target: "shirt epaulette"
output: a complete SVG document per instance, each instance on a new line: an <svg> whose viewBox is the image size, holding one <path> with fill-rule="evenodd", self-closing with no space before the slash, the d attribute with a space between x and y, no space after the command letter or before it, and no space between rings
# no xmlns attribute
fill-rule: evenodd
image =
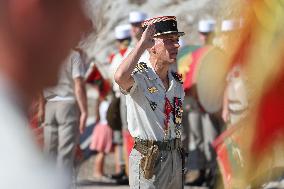
<svg viewBox="0 0 284 189"><path fill-rule="evenodd" d="M183 84L182 75L177 73L178 72L172 72L172 75L176 81L182 84Z"/></svg>
<svg viewBox="0 0 284 189"><path fill-rule="evenodd" d="M147 64L143 62L139 62L139 64L138 62L133 72L133 74L137 73L138 72L143 72L147 70L148 68Z"/></svg>

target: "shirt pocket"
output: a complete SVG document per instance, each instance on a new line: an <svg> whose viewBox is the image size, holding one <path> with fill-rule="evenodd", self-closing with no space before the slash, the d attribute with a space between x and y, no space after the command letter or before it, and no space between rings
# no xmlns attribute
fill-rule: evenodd
<svg viewBox="0 0 284 189"><path fill-rule="evenodd" d="M152 83L145 81L145 85L143 87L143 91L144 95L152 110L155 111L157 108L162 109L164 101L164 96L163 94L158 87L158 86L152 84Z"/></svg>

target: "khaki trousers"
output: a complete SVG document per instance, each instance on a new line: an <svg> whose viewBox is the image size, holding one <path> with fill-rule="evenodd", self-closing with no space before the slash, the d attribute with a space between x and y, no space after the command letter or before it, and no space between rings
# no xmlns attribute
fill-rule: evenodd
<svg viewBox="0 0 284 189"><path fill-rule="evenodd" d="M137 149L132 149L129 159L129 179L130 189L183 189L182 182L182 160L180 154L178 150L168 151L161 151L155 163L154 172L154 176L148 180L143 177L142 171L140 167L140 161L142 157L141 153L136 150Z"/></svg>
<svg viewBox="0 0 284 189"><path fill-rule="evenodd" d="M59 168L70 169L72 172L74 164L75 148L78 140L79 134L79 110L77 105L75 101L58 101L54 102L46 102L45 112L44 135L44 151L50 156L55 159Z"/></svg>

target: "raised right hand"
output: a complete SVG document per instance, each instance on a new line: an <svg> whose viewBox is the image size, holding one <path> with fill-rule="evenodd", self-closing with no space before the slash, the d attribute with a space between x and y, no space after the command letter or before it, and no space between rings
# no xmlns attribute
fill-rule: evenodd
<svg viewBox="0 0 284 189"><path fill-rule="evenodd" d="M140 41L142 46L146 49L153 47L155 43L154 39L154 35L156 31L155 26L152 24L153 25L149 25L143 33L141 38Z"/></svg>

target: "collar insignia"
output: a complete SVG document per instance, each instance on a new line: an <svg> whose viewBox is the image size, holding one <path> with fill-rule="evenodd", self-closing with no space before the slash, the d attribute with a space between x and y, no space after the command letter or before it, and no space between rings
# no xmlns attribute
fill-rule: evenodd
<svg viewBox="0 0 284 189"><path fill-rule="evenodd" d="M141 62L137 64L133 72L135 73L139 72L143 72L147 70L148 68L147 64L143 62Z"/></svg>
<svg viewBox="0 0 284 189"><path fill-rule="evenodd" d="M183 84L182 77L182 75L177 73L178 72L172 72L172 75L176 81L182 84Z"/></svg>

